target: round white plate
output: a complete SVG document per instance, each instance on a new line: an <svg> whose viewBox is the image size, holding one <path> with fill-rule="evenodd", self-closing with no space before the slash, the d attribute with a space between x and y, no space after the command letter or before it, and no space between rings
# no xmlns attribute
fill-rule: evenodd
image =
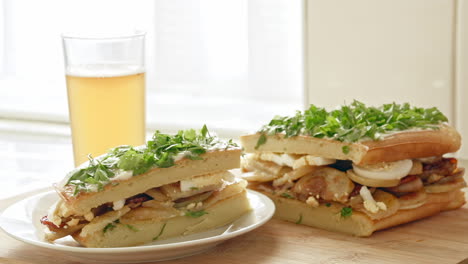
<svg viewBox="0 0 468 264"><path fill-rule="evenodd" d="M275 210L273 202L265 196L252 190L247 190L252 210L231 224L212 230L191 235L163 240L141 246L113 248L88 248L82 247L70 237L63 238L51 243L44 240L43 226L39 223L40 218L47 214L49 207L58 199L58 195L52 191L44 192L14 203L5 210L0 217L0 228L12 237L23 242L44 248L63 252L70 256L97 262L128 263L158 261L183 257L202 252L226 240L243 234L261 226L271 218Z"/></svg>

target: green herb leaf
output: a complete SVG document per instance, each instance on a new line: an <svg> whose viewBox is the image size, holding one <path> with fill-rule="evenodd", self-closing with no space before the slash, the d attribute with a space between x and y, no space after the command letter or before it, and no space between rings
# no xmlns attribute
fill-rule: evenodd
<svg viewBox="0 0 468 264"><path fill-rule="evenodd" d="M76 196L80 191L80 187L79 189L78 185L75 185L74 187L73 196Z"/></svg>
<svg viewBox="0 0 468 264"><path fill-rule="evenodd" d="M200 217L206 214L209 214L206 211L202 210L198 211L188 211L184 214L189 217L196 218Z"/></svg>
<svg viewBox="0 0 468 264"><path fill-rule="evenodd" d="M301 134L319 138L331 138L339 141L354 142L363 139L380 140L383 134L393 131L398 131L415 128L426 129L438 129L438 125L449 120L435 107L429 108L411 107L408 103L400 104L393 103L375 107L367 106L363 103L355 100L349 105L345 105L338 109L331 111L312 105L308 109L303 112L297 111L294 116L278 116L274 118L257 132L270 135L282 133L287 137L297 136ZM256 148L264 143L264 139L259 138Z"/></svg>
<svg viewBox="0 0 468 264"><path fill-rule="evenodd" d="M207 128L206 124L205 123L201 130L200 132L201 132L202 137L206 137L207 134L208 136L209 132Z"/></svg>
<svg viewBox="0 0 468 264"><path fill-rule="evenodd" d="M295 198L291 195L285 192L281 194L281 196L286 198L293 199Z"/></svg>
<svg viewBox="0 0 468 264"><path fill-rule="evenodd" d="M350 147L348 146L343 146L342 148L342 152L345 154L349 154L350 150Z"/></svg>
<svg viewBox="0 0 468 264"><path fill-rule="evenodd" d="M94 179L97 181L108 181L109 179L109 178L104 167L104 169L102 169L98 167L96 171L95 170ZM91 179L93 178L89 178L87 179ZM97 182L96 183L97 185Z"/></svg>
<svg viewBox="0 0 468 264"><path fill-rule="evenodd" d="M331 205L331 203L326 203L325 205L326 207L330 207Z"/></svg>
<svg viewBox="0 0 468 264"><path fill-rule="evenodd" d="M103 233L107 233L105 232L110 231L112 230L116 227L113 223L110 223L106 225L103 230Z"/></svg>
<svg viewBox="0 0 468 264"><path fill-rule="evenodd" d="M124 170L129 171L133 171L139 168L140 167L144 166L145 160L144 153L131 148L131 149L127 150L120 158L117 164L118 168Z"/></svg>
<svg viewBox="0 0 468 264"><path fill-rule="evenodd" d="M73 195L77 195L82 191L86 191L86 192L97 189L98 190L102 190L104 185L110 182L110 177L114 177L114 173L106 166L101 163L101 162L94 159L90 156L88 156L89 160L89 166L72 172L67 184L74 186Z"/></svg>
<svg viewBox="0 0 468 264"><path fill-rule="evenodd" d="M341 210L340 214L342 218L347 218L351 216L353 212L352 208L348 207L343 207Z"/></svg>
<svg viewBox="0 0 468 264"><path fill-rule="evenodd" d="M138 232L139 230L139 229L129 224L124 225L131 230L135 232Z"/></svg>
<svg viewBox="0 0 468 264"><path fill-rule="evenodd" d="M262 145L266 143L267 139L266 135L262 133L259 138L255 147L255 149L257 149Z"/></svg>
<svg viewBox="0 0 468 264"><path fill-rule="evenodd" d="M194 129L190 129L185 131L184 132L184 138L189 141L192 141L196 139L197 135L195 130Z"/></svg>
<svg viewBox="0 0 468 264"><path fill-rule="evenodd" d="M153 238L153 241L158 240L156 239L160 239L159 238L163 233L167 223L164 223L164 224L161 229L159 233L156 237Z"/></svg>
<svg viewBox="0 0 468 264"><path fill-rule="evenodd" d="M302 222L303 217L301 213L299 219L294 223L296 224L301 224Z"/></svg>
<svg viewBox="0 0 468 264"><path fill-rule="evenodd" d="M161 155L159 159L156 162L157 167L163 168L167 168L173 166L174 164L174 160L171 154L167 152L163 153L161 153Z"/></svg>

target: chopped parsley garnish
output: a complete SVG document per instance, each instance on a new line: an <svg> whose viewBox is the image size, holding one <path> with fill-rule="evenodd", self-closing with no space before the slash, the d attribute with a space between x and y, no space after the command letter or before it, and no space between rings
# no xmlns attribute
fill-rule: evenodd
<svg viewBox="0 0 468 264"><path fill-rule="evenodd" d="M188 211L185 213L185 217L186 216L194 218L197 218L202 216L206 214L207 214L209 213L203 210L199 210L201 211Z"/></svg>
<svg viewBox="0 0 468 264"><path fill-rule="evenodd" d="M301 224L302 222L303 217L301 213L299 219L294 223L296 224Z"/></svg>
<svg viewBox="0 0 468 264"><path fill-rule="evenodd" d="M131 230L135 232L138 232L139 230L139 229L129 224L124 225Z"/></svg>
<svg viewBox="0 0 468 264"><path fill-rule="evenodd" d="M267 139L266 135L263 133L262 133L259 138L255 147L255 149L257 149L262 145L266 143Z"/></svg>
<svg viewBox="0 0 468 264"><path fill-rule="evenodd" d="M105 232L110 231L112 230L117 226L112 223L110 223L106 225L103 230L103 233L107 233Z"/></svg>
<svg viewBox="0 0 468 264"><path fill-rule="evenodd" d="M286 198L293 199L295 198L291 195L285 192L281 194L281 196Z"/></svg>
<svg viewBox="0 0 468 264"><path fill-rule="evenodd" d="M348 146L344 146L342 147L342 151L344 154L348 154L350 151L350 147Z"/></svg>
<svg viewBox="0 0 468 264"><path fill-rule="evenodd" d="M347 218L351 216L353 212L352 208L348 207L343 207L341 210L340 214L342 218Z"/></svg>
<svg viewBox="0 0 468 264"><path fill-rule="evenodd" d="M363 103L355 100L349 105L345 105L338 109L331 111L312 105L308 109L303 112L299 111L293 116L278 116L273 119L258 132L262 135L271 135L280 133L284 133L286 138L301 135L306 135L318 138L328 138L340 141L349 142L355 142L362 139L378 140L382 138L382 134L392 131L400 131L414 128L427 129L438 129L438 125L448 121L447 117L443 114L435 107L430 108L412 107L408 103L400 104L393 103L384 105L377 107L367 106ZM266 143L266 136L260 136L256 148L260 145ZM343 148L343 152L350 151Z"/></svg>
<svg viewBox="0 0 468 264"><path fill-rule="evenodd" d="M164 224L161 229L158 235L152 239L154 241L158 239L159 239L159 238L163 233L167 223L164 223Z"/></svg>
<svg viewBox="0 0 468 264"><path fill-rule="evenodd" d="M146 146L140 147L124 146L120 146L110 150L107 154L97 159L89 157L89 166L72 172L67 184L74 186L74 196L81 192L98 191L102 190L104 186L111 182L111 179L116 173L124 171L131 171L133 175L138 175L146 172L155 167L163 168L172 167L175 163L175 158L178 154L183 153L184 157L194 160L198 160L203 159L201 155L213 148L220 149L227 149L233 147L239 147L231 140L226 142L221 140L217 137L210 134L205 124L199 132L193 129L179 131L176 135L163 134L157 131L153 135L152 139L147 142Z"/></svg>
<svg viewBox="0 0 468 264"><path fill-rule="evenodd" d="M75 185L74 194L75 195L82 190L89 190L94 187L97 191L102 190L104 185L110 181L109 179L115 175L106 165L88 155L89 160L89 164L87 168L80 169L73 174L68 181L68 184Z"/></svg>
<svg viewBox="0 0 468 264"><path fill-rule="evenodd" d="M325 205L326 207L330 207L331 205L331 203L326 203Z"/></svg>
<svg viewBox="0 0 468 264"><path fill-rule="evenodd" d="M105 232L109 231L113 230L116 226L115 224L119 224L120 223L120 219L118 219L112 222L113 223L108 223L103 229L103 233L107 233Z"/></svg>

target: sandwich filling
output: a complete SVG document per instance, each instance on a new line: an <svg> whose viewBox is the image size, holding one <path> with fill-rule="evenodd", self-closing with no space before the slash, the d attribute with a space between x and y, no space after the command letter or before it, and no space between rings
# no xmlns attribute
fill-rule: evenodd
<svg viewBox="0 0 468 264"><path fill-rule="evenodd" d="M421 159L410 159L402 161L383 163L367 166L358 166L350 161L325 159L308 155L300 155L262 152L260 153L244 155L241 164L243 172L243 178L249 182L249 188L290 199L296 199L304 202L312 207L336 205L342 207L342 215L350 215L355 210L366 214L372 219L376 220L391 216L399 210L406 210L416 208L423 205L427 202L426 197L428 193L443 193L458 190L467 185L463 179L464 169L457 166L457 160L453 158L445 158L441 156Z"/></svg>
<svg viewBox="0 0 468 264"><path fill-rule="evenodd" d="M196 218L208 213L205 211L211 206L218 202L243 192L247 184L243 179L236 179L232 173L228 171L222 171L198 176L188 179L154 188L149 189L145 192L128 198L103 204L98 207L92 209L87 213L83 215L67 215L66 204L63 200L58 201L50 210L48 214L41 219L41 223L47 226L50 232L47 233L47 240L53 240L79 232L81 236L85 236L89 233L99 231L106 232L110 231L118 224L126 225L128 228L132 229L131 223L139 221L160 219L158 220L164 220L179 216L183 216ZM99 223L98 227L89 224L94 222ZM104 218L108 218L108 221L98 221ZM93 227L87 228L88 225Z"/></svg>

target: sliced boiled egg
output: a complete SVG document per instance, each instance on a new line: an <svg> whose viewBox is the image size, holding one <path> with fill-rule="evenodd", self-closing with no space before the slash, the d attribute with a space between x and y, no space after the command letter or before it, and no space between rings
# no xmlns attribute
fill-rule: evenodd
<svg viewBox="0 0 468 264"><path fill-rule="evenodd" d="M359 192L363 200L363 204L366 210L372 213L376 213L380 210L386 211L387 209L386 204L382 202L376 202L371 193L367 187L366 186L362 186Z"/></svg>
<svg viewBox="0 0 468 264"><path fill-rule="evenodd" d="M351 169L346 172L348 177L353 181L362 185L372 187L391 187L398 186L400 181L400 179L393 179L389 180L383 179L378 179L363 177L355 173L354 170Z"/></svg>
<svg viewBox="0 0 468 264"><path fill-rule="evenodd" d="M356 174L362 177L374 179L387 180L391 180L400 179L408 175L413 165L412 159L405 159L407 160L402 160L394 162L387 162L370 165L366 165L362 166L353 164L353 169Z"/></svg>
<svg viewBox="0 0 468 264"><path fill-rule="evenodd" d="M298 155L294 154L278 153L264 152L262 153L256 154L255 158L265 161L270 161L280 166L287 166L296 169L305 166L320 166L332 164L336 162L336 160L308 155Z"/></svg>
<svg viewBox="0 0 468 264"><path fill-rule="evenodd" d="M183 192L201 188L212 185L221 184L223 179L224 175L229 173L231 172L222 172L220 173L215 173L198 176L189 179L181 180L180 183L180 190Z"/></svg>
<svg viewBox="0 0 468 264"><path fill-rule="evenodd" d="M275 163L280 166L284 166L293 167L293 165L296 159L294 156L288 154L284 154L268 153L263 152L258 154L258 159L265 161L270 161Z"/></svg>

